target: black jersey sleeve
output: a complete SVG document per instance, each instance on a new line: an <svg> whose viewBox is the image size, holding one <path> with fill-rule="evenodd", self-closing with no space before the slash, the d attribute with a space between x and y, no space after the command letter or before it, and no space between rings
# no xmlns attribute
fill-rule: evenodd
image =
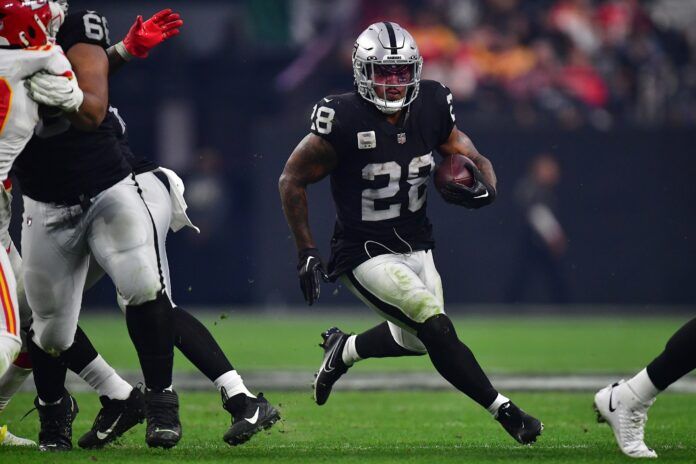
<svg viewBox="0 0 696 464"><path fill-rule="evenodd" d="M436 106L436 119L438 126L438 146L446 142L450 135L455 125L456 118L455 116L453 102L453 96L449 88L442 84L438 83L435 92L434 98Z"/></svg>
<svg viewBox="0 0 696 464"><path fill-rule="evenodd" d="M312 109L310 120L311 121L310 132L328 141L333 147L339 147L341 137L339 120L340 114L340 101L336 98L326 97L319 101Z"/></svg>
<svg viewBox="0 0 696 464"><path fill-rule="evenodd" d="M94 11L81 11L73 13L73 11L67 16L57 35L56 40L58 44L62 47L66 54L70 48L79 43L83 43L97 45L106 50L111 45L109 34L108 23L105 17Z"/></svg>

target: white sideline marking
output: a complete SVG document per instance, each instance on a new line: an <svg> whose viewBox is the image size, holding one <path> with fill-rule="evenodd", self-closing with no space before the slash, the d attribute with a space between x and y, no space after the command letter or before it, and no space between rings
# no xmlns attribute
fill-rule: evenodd
<svg viewBox="0 0 696 464"><path fill-rule="evenodd" d="M493 375L491 379L496 388L505 391L566 391L593 392L622 378L630 378L631 374L611 375L506 375ZM436 373L410 372L349 372L333 387L338 390L453 390L450 385ZM310 391L314 372L306 371L248 371L242 373L246 384L253 389L269 390L291 390ZM200 373L174 374L174 384L178 391L214 391L213 384ZM685 393L696 393L696 377L688 376L670 386L669 391ZM90 391L90 387L78 377L70 372L66 384L70 392L83 392ZM124 371L118 373L133 385L143 380L140 372ZM23 391L34 391L33 381L26 381L23 386Z"/></svg>

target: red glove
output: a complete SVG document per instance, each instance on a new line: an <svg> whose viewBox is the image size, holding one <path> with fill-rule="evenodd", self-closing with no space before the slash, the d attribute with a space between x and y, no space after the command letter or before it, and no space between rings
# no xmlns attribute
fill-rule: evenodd
<svg viewBox="0 0 696 464"><path fill-rule="evenodd" d="M171 9L165 9L155 14L151 18L144 22L142 16L138 16L135 22L124 39L123 44L126 51L131 55L140 58L146 58L150 50L166 40L179 34L180 32L179 28L183 25L183 21L178 13L174 13Z"/></svg>

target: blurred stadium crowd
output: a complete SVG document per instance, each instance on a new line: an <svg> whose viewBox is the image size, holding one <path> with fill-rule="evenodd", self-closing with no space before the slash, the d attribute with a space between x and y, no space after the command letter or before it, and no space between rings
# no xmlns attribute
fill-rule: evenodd
<svg viewBox="0 0 696 464"><path fill-rule="evenodd" d="M308 130L311 108L321 97L352 90L351 52L356 36L370 23L390 19L408 28L415 36L425 60L424 77L444 82L454 91L458 124L496 164L503 190L495 209L475 216L448 214L435 199L429 207L444 243L456 243L460 229L484 251L473 257L486 271L448 291L450 302L518 300L508 275L527 273L522 251L533 250L523 233L522 202L515 195L515 185L529 174L530 161L541 152L555 156L564 179L543 195L567 237L552 240L558 262L546 260L546 269L566 271L571 292L551 280L557 299L608 302L693 302L696 289L685 281L693 274L693 185L688 176L694 165L692 154L696 109L696 0L198 0L70 0L72 10L97 9L109 19L112 40L122 38L138 14L148 15L167 6L181 12L186 22L180 37L110 80L111 102L127 120L132 148L179 172L186 182L190 212L203 234L174 234L168 242L176 297L183 304L301 304L294 272L295 258L277 196L277 178L290 151ZM314 189L312 216L323 251L327 251L334 213L326 184ZM444 245L439 260L442 275L453 275L472 250ZM111 288L93 296L99 305L112 302ZM647 179L659 154L660 182ZM355 303L338 292L324 302ZM644 247L644 237L651 237L651 247ZM651 195L638 194L647 184ZM567 251L557 252L567 239Z"/></svg>
<svg viewBox="0 0 696 464"><path fill-rule="evenodd" d="M313 53L325 46L320 42L340 31L349 37L337 42L343 51L351 49L348 43L366 24L388 18L407 27L416 38L425 61L424 77L447 83L459 101L458 110L478 124L511 124L527 127L545 127L552 123L567 130L589 125L601 131L624 125L644 127L685 126L696 124L696 32L693 27L696 16L696 2L688 0L659 0L643 3L636 0L453 0L354 2L350 0L334 2L301 0L294 2L294 16L307 17L302 11L315 11L317 22L307 19L293 23L295 38L306 43L308 52ZM328 78L336 72L317 65L315 69L302 69L315 82L323 72ZM319 18L330 18L327 3L342 13L334 17L336 24L318 24ZM339 69L350 74L348 56L337 54Z"/></svg>

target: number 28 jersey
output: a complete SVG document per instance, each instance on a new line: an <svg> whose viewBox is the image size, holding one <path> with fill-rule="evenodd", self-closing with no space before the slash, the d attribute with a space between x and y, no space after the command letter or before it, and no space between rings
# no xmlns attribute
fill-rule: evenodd
<svg viewBox="0 0 696 464"><path fill-rule="evenodd" d="M426 215L427 183L435 165L433 151L447 141L455 124L451 92L439 82L425 80L421 83L418 98L402 112L399 122L395 125L388 122L385 115L356 92L326 97L314 107L311 118L311 132L329 142L337 153L338 162L330 177L332 193L337 213L328 270L333 280L372 257L389 253L405 253L433 248L432 227Z"/></svg>

